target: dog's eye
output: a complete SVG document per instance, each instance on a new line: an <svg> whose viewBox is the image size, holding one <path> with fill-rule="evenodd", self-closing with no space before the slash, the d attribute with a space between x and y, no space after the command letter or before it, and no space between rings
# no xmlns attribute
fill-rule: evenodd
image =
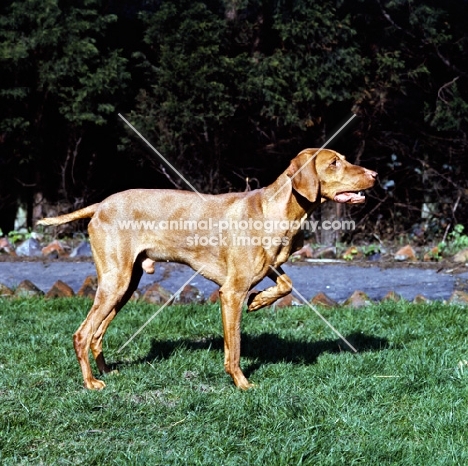
<svg viewBox="0 0 468 466"><path fill-rule="evenodd" d="M338 167L338 160L336 159L332 161L330 165L333 169L334 168Z"/></svg>

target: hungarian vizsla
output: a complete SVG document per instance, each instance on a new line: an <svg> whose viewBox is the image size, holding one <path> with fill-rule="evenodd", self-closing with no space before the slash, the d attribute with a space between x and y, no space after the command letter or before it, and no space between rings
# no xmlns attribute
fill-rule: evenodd
<svg viewBox="0 0 468 466"><path fill-rule="evenodd" d="M240 368L240 349L242 308L249 291L267 275L276 285L249 296L248 311L254 311L271 304L292 291L292 282L280 267L290 255L295 237L300 233L302 221L326 199L342 203L361 203L366 200L361 191L373 187L377 173L351 164L339 153L325 149L306 149L299 153L277 180L267 187L247 192L200 196L193 192L170 190L151 190L135 189L114 194L101 202L59 217L42 219L39 223L43 225L58 225L78 219L91 218L88 229L90 241L98 277L98 287L93 305L84 321L74 335L74 347L83 375L85 388L102 389L105 383L92 375L89 359L90 348L101 374L110 372L102 351L102 339L109 324L135 291L144 270L152 274L155 261L171 261L186 264L220 286L221 309L224 333L225 369L239 389L248 389L251 385Z"/></svg>

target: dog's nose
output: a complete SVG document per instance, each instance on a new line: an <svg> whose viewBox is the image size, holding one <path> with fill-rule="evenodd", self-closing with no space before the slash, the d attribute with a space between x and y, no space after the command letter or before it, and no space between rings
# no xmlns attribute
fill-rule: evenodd
<svg viewBox="0 0 468 466"><path fill-rule="evenodd" d="M374 171L367 169L366 170L368 175L370 175L374 180L378 175L378 173Z"/></svg>

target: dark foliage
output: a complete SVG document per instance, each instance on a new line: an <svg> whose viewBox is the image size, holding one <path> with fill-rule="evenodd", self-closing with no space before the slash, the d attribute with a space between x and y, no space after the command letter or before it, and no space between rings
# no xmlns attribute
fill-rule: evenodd
<svg viewBox="0 0 468 466"><path fill-rule="evenodd" d="M31 0L27 2L3 1L0 7L0 228L9 231L19 204L27 206L31 224L35 204L61 202L71 208L97 201L114 192L131 187L187 187L118 117L118 112L125 116L202 192L221 192L251 188L271 182L301 148L322 145L353 112L359 116L329 145L358 163L378 171L381 179L364 208L346 213L360 218L367 234L388 238L416 231L422 242L443 234L457 223L468 223L467 198L468 66L467 1L423 2L364 0L353 2L300 0L293 2L270 0L79 1Z"/></svg>

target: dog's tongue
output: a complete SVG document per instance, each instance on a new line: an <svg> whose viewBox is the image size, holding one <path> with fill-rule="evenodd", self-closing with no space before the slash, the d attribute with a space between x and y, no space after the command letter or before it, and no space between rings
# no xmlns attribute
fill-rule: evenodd
<svg viewBox="0 0 468 466"><path fill-rule="evenodd" d="M346 192L342 192L344 193L339 193L335 195L334 200L335 202L342 203L361 203L365 202L365 196L360 193Z"/></svg>

